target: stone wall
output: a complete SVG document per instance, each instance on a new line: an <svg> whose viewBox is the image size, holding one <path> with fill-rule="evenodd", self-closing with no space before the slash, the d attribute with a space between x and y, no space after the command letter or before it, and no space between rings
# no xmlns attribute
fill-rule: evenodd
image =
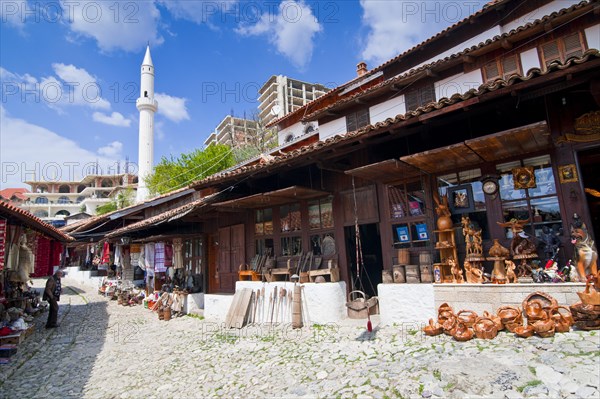
<svg viewBox="0 0 600 399"><path fill-rule="evenodd" d="M504 285L492 284L438 284L434 285L435 306L436 310L442 303L447 302L456 311L463 309L468 310L472 310L480 314L485 310L490 311L495 311L499 307L505 305L516 305L521 306L523 300L530 294L537 291L543 292L552 296L558 301L559 305L563 305L568 306L580 300L576 293L584 290L586 284L580 283L548 284L535 284L508 284Z"/></svg>

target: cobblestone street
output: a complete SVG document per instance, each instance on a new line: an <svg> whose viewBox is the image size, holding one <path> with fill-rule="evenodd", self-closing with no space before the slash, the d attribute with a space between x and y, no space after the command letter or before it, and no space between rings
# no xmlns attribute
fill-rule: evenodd
<svg viewBox="0 0 600 399"><path fill-rule="evenodd" d="M286 326L257 326L228 331L220 329L218 324L190 316L177 317L167 322L158 320L156 314L141 307L124 307L99 295L91 289L80 287L65 279L64 295L61 299L59 319L62 325L56 330L44 330L45 314L36 319L36 332L23 343L9 365L2 366L0 394L2 398L48 397L99 398L301 397L391 397L448 397L453 398L476 397L512 398L525 397L599 397L600 339L598 333L574 331L547 339L532 338L523 341L504 331L492 341L476 340L460 343L446 336L426 337L413 325L376 328L372 334L367 333L363 321L326 326L313 324L299 331Z"/></svg>

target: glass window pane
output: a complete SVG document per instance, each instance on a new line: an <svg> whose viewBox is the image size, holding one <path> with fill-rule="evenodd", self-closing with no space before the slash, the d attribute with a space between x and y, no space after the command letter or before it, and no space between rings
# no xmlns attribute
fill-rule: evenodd
<svg viewBox="0 0 600 399"><path fill-rule="evenodd" d="M536 183L537 187L529 190L529 195L532 197L542 196L556 194L556 187L552 168L549 166L545 167L539 167L535 169Z"/></svg>
<svg viewBox="0 0 600 399"><path fill-rule="evenodd" d="M309 203L308 207L309 223L309 228L312 229L318 229L321 227L320 214L319 204L318 201L316 203L314 202Z"/></svg>
<svg viewBox="0 0 600 399"><path fill-rule="evenodd" d="M522 199L526 197L526 192L524 189L514 190L514 182L512 173L502 173L500 181L500 195L502 200L515 200Z"/></svg>
<svg viewBox="0 0 600 399"><path fill-rule="evenodd" d="M325 228L333 228L334 226L332 210L332 201L330 200L326 200L321 203L321 217L322 227Z"/></svg>

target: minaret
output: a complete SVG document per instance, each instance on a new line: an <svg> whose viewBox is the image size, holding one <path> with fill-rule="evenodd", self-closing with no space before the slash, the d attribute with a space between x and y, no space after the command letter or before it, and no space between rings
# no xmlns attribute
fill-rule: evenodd
<svg viewBox="0 0 600 399"><path fill-rule="evenodd" d="M139 120L139 145L138 168L138 185L136 198L136 202L141 202L148 198L149 190L144 179L152 173L154 148L153 144L154 134L154 115L158 108L158 104L154 97L154 68L151 57L149 45L148 44L141 68L141 73L140 96L135 103L140 113Z"/></svg>

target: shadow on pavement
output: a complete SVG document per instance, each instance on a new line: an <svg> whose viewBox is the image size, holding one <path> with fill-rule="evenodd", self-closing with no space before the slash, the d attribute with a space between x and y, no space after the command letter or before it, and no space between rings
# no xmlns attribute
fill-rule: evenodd
<svg viewBox="0 0 600 399"><path fill-rule="evenodd" d="M54 329L45 329L48 314L48 310L36 316L33 323L35 327L34 333L28 337L19 345L17 354L12 357L9 364L0 366L0 398L28 398L45 397L80 398L84 396L84 389L89 379L98 355L102 351L107 335L112 334L107 309L108 303L104 301L90 302L82 295L85 291L63 284L63 291L59 304L59 327Z"/></svg>

